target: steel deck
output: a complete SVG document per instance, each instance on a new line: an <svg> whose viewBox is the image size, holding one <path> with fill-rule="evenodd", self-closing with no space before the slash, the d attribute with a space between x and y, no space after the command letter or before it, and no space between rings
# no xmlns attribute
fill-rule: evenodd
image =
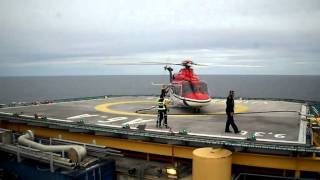
<svg viewBox="0 0 320 180"><path fill-rule="evenodd" d="M10 122L15 122L60 129L69 129L69 131L84 132L94 131L95 133L110 136L120 136L123 138L130 138L167 143L188 145L192 146L213 145L225 145L237 147L244 147L280 150L305 151L308 146L306 139L306 123L302 114L306 114L306 106L300 103L281 101L259 100L236 100L236 122L242 131L241 134L224 133L224 129L226 118L224 112L225 104L223 99L214 99L210 106L203 108L200 113L196 114L189 110L177 107L171 107L168 117L168 122L171 129L155 128L156 114L156 110L152 108L156 103L157 97L152 97L140 96L138 97L117 97L102 99L65 102L28 106L4 108L0 109L2 120L10 120ZM48 120L34 119L34 114L47 117ZM143 131L136 129L143 124L147 125ZM253 141L250 139L253 135L257 138ZM14 117L13 114L19 114L20 117ZM130 129L125 129L126 126L130 126Z"/></svg>

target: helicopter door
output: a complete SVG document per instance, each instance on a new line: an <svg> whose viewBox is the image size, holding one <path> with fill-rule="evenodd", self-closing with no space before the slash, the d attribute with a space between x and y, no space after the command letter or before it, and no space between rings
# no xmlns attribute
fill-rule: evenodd
<svg viewBox="0 0 320 180"><path fill-rule="evenodd" d="M173 93L179 96L181 96L182 92L181 94L181 88L182 90L181 85L177 84L176 84L174 85L173 86Z"/></svg>

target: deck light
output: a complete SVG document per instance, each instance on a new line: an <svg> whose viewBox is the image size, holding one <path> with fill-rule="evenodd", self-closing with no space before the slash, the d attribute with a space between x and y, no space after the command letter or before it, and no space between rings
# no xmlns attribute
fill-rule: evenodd
<svg viewBox="0 0 320 180"><path fill-rule="evenodd" d="M166 173L168 174L168 178L177 179L177 170L175 168L171 167L167 168L166 169Z"/></svg>

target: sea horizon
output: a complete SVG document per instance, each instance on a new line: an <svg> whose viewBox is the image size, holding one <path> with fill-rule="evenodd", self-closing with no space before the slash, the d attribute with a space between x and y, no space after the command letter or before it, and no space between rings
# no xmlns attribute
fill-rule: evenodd
<svg viewBox="0 0 320 180"><path fill-rule="evenodd" d="M168 75L82 75L72 76L68 75L66 76L18 76L0 77L0 103L5 104L13 102L26 102L39 101L47 99L62 99L88 97L102 96L107 95L111 96L124 95L157 95L160 91L158 86L153 86L152 83L164 84L169 83ZM232 89L236 91L236 96L246 98L290 99L310 101L320 101L320 75L229 75L215 75L199 74L200 78L208 83L209 94L213 97L226 97L228 90Z"/></svg>

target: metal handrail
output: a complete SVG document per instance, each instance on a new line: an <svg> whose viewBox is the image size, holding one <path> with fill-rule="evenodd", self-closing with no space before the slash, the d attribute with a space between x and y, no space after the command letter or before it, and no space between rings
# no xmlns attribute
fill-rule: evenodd
<svg viewBox="0 0 320 180"><path fill-rule="evenodd" d="M46 121L42 120L38 120L30 118L16 117L11 116L7 114L0 114L0 120L13 120L22 123L40 123L47 126L53 125L68 128L75 128L85 130L105 132L109 133L113 133L121 135L127 135L145 137L154 138L158 138L166 140L172 140L193 143L203 143L209 145L229 146L245 148L254 148L272 150L288 151L297 152L301 152L320 153L320 149L314 147L310 147L306 145L299 144L289 145L280 144L275 144L264 142L266 143L252 141L242 140L232 140L210 137L204 137L192 135L186 134L188 135L183 135L175 134L174 136L170 136L169 133L162 132L158 132L140 131L133 129L127 129L107 127L103 127L92 124L83 124L79 125L77 122L71 123L63 123L51 121L49 117Z"/></svg>

